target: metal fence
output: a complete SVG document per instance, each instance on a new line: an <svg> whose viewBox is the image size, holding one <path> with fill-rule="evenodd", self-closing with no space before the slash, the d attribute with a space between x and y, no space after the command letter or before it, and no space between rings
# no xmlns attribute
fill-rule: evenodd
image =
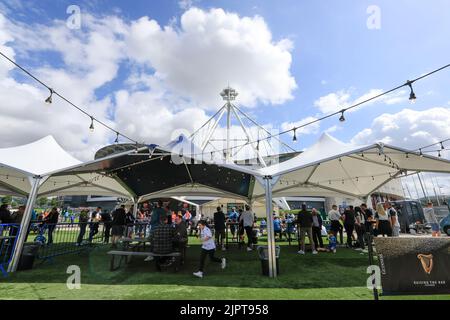
<svg viewBox="0 0 450 320"><path fill-rule="evenodd" d="M34 244L40 245L36 258L42 263L55 257L70 254L75 254L107 244L111 242L112 234L112 222L64 223L50 224L37 221L32 221L26 235L25 245ZM0 272L6 276L8 266L11 260L20 226L17 224L0 224ZM123 236L131 238L147 238L150 233L150 224L146 221L139 221L125 226Z"/></svg>
<svg viewBox="0 0 450 320"><path fill-rule="evenodd" d="M17 237L19 231L20 225L16 224L0 224L0 271L3 276L7 276L7 270L9 263L11 260Z"/></svg>
<svg viewBox="0 0 450 320"><path fill-rule="evenodd" d="M46 224L38 224L34 231L30 232L28 235L28 242L33 242L41 245L36 259L45 260L50 259L57 256L75 253L77 253L101 244L107 243L108 238L108 233L112 227L108 224L100 223L91 223L68 223Z"/></svg>
<svg viewBox="0 0 450 320"><path fill-rule="evenodd" d="M37 259L44 261L54 257L63 255L77 253L110 243L112 236L112 224L107 222L89 222L85 223L69 223L47 224L40 224L33 232L28 235L28 241L41 244L38 254ZM149 236L150 229L148 222L137 222L133 224L128 224L124 229L123 237L137 237L144 238Z"/></svg>

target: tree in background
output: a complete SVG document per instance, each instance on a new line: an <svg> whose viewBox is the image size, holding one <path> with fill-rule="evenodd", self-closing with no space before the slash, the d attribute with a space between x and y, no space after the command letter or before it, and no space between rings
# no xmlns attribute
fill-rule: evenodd
<svg viewBox="0 0 450 320"><path fill-rule="evenodd" d="M37 205L38 203L39 207L43 207L47 205L48 201L48 198L44 197L39 198L37 201Z"/></svg>
<svg viewBox="0 0 450 320"><path fill-rule="evenodd" d="M8 204L9 206L12 202L12 196L4 196L2 199L1 203L4 204Z"/></svg>

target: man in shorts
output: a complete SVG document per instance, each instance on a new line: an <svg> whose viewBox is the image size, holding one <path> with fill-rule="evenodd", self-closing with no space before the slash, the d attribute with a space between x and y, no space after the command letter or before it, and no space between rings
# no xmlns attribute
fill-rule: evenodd
<svg viewBox="0 0 450 320"><path fill-rule="evenodd" d="M432 202L427 202L427 207L423 209L425 220L431 225L432 231L432 236L434 237L438 237L441 235L440 232L440 227L438 222L434 211Z"/></svg>

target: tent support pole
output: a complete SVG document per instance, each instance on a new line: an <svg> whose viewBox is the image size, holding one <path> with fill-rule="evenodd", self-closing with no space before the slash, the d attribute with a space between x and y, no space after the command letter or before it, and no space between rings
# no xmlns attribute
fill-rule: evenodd
<svg viewBox="0 0 450 320"><path fill-rule="evenodd" d="M133 213L132 213L134 218L138 217L137 216L138 206L138 199L139 198L135 197L133 199Z"/></svg>
<svg viewBox="0 0 450 320"><path fill-rule="evenodd" d="M269 258L268 256L269 266L269 276L273 278L277 277L276 259L275 248L275 239L273 222L272 211L272 176L265 176L264 179L265 184L266 202L267 232L268 230L268 252Z"/></svg>
<svg viewBox="0 0 450 320"><path fill-rule="evenodd" d="M21 222L19 232L17 236L16 243L12 257L11 261L8 267L8 272L16 272L23 249L31 219L32 212L34 204L36 200L41 180L41 176L35 176L33 179L33 184L29 196L27 200L25 211Z"/></svg>

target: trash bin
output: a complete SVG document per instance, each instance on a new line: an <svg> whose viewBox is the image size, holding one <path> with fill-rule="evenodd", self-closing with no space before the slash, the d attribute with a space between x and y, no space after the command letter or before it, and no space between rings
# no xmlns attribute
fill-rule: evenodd
<svg viewBox="0 0 450 320"><path fill-rule="evenodd" d="M262 270L262 274L266 276L269 276L269 269L268 250L268 246L258 246L257 249L258 254L261 261ZM278 276L280 272L279 263L280 246L279 245L275 246L276 266L277 274Z"/></svg>
<svg viewBox="0 0 450 320"><path fill-rule="evenodd" d="M30 245L25 245L23 248L21 257L19 261L18 268L17 270L28 270L32 269L35 258L38 254L38 251L40 246L37 244L28 244Z"/></svg>

